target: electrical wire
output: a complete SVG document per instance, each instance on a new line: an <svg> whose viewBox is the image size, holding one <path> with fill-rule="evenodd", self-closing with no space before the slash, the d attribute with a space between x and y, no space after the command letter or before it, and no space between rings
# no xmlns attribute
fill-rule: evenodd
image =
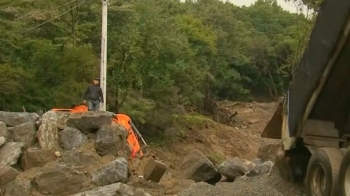
<svg viewBox="0 0 350 196"><path fill-rule="evenodd" d="M60 8L72 3L76 2L78 0L72 0L72 1L65 3L55 8L54 9L54 10L58 10Z"/></svg>
<svg viewBox="0 0 350 196"><path fill-rule="evenodd" d="M58 15L53 18L50 19L42 23L40 23L40 24L28 29L28 30L22 32L22 33L26 33L35 29L39 27L56 19L64 15L65 14L66 14L72 10L78 7L87 1L88 0L83 0L85 1L82 1L75 6ZM69 2L62 5L57 8L62 7L69 4L70 3L74 2L76 0Z"/></svg>

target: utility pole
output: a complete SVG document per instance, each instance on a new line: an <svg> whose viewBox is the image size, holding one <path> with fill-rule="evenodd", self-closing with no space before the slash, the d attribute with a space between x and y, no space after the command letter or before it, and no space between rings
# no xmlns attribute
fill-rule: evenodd
<svg viewBox="0 0 350 196"><path fill-rule="evenodd" d="M102 25L101 44L101 55L100 78L100 83L104 97L103 104L101 104L101 108L99 108L103 111L106 111L106 100L107 94L106 90L107 78L107 20L108 4L108 0L102 0Z"/></svg>

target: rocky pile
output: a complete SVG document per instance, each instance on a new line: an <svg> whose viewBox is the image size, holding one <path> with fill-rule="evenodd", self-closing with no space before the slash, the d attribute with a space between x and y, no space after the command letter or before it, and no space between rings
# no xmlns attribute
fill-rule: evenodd
<svg viewBox="0 0 350 196"><path fill-rule="evenodd" d="M218 195L225 196L233 196L231 195L240 196L252 195L267 196L299 196L304 195L302 186L297 184L293 184L285 182L280 178L277 170L273 167L274 163L270 161L263 162L261 159L257 159L250 161L241 158L235 157L232 159L225 161L216 168L200 151L196 150L188 154L183 163L184 175L194 183L186 182L189 186L185 189L179 192L177 195L182 196L192 196L196 195L209 196L214 196ZM224 179L220 179L222 175Z"/></svg>
<svg viewBox="0 0 350 196"><path fill-rule="evenodd" d="M193 150L185 157L181 165L182 177L188 179L192 180L196 182L205 182L209 184L214 185L222 180L228 182L232 182L239 178L243 176L248 177L252 177L263 174L269 174L273 167L274 163L270 161L262 162L261 159L257 159L250 161L237 157L225 161L216 168L212 162L199 150Z"/></svg>
<svg viewBox="0 0 350 196"><path fill-rule="evenodd" d="M67 195L86 196L100 195L109 196L119 195L132 196L143 196L150 195L141 189L137 189L125 184L129 176L129 165L127 159L128 153L126 141L127 133L125 128L111 123L113 113L107 112L92 112L80 113L50 112L44 114L41 119L36 113L22 113L0 112L0 196L23 196L58 195L63 196Z"/></svg>

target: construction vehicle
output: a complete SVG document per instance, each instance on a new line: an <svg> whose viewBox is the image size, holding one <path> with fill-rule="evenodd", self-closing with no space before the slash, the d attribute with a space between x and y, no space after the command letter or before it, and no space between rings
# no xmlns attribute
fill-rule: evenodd
<svg viewBox="0 0 350 196"><path fill-rule="evenodd" d="M306 196L350 196L350 69L350 0L324 0L319 11L316 22L306 49L282 102L280 102L275 113L262 133L260 137L281 139L281 147L277 154L275 164L278 168L281 176L288 181L305 182Z"/></svg>
<svg viewBox="0 0 350 196"><path fill-rule="evenodd" d="M147 144L140 133L136 127L133 123L130 117L125 114L115 114L113 119L111 123L116 123L122 125L127 130L128 134L127 141L131 149L131 155L130 159L138 157L138 158L142 158L144 156L143 149L144 149L148 146ZM75 105L70 109L55 108L50 111L61 112L69 112L73 113L88 112L88 108L85 104L81 104L79 105ZM141 146L139 142L139 138L143 143L144 145L141 149Z"/></svg>

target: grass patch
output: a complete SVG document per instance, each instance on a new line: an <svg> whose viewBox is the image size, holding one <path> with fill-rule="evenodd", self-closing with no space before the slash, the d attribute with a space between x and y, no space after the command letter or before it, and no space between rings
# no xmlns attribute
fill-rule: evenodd
<svg viewBox="0 0 350 196"><path fill-rule="evenodd" d="M208 154L207 156L208 158L216 167L220 165L225 159L223 155L213 152L213 153Z"/></svg>
<svg viewBox="0 0 350 196"><path fill-rule="evenodd" d="M190 114L179 115L177 114L173 115L173 118L178 122L181 124L182 123L186 123L188 125L196 126L206 124L212 124L216 122L210 118L200 114L196 113L192 113Z"/></svg>

